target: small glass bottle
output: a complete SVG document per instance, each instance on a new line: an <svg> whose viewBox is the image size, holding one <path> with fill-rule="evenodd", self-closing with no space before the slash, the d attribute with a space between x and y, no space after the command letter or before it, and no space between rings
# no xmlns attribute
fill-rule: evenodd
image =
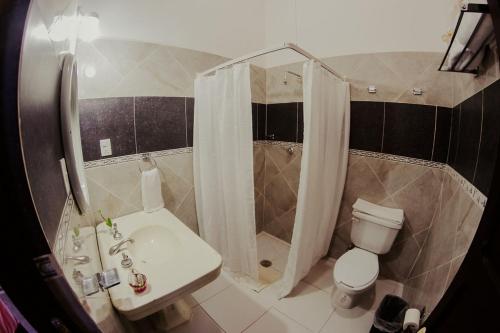
<svg viewBox="0 0 500 333"><path fill-rule="evenodd" d="M139 294L144 292L147 288L147 279L145 275L141 273L139 273L136 269L132 268L129 274L129 284L133 289L136 294Z"/></svg>

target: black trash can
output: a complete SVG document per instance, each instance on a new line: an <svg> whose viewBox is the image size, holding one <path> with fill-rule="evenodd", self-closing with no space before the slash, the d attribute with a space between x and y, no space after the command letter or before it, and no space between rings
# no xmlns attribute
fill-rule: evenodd
<svg viewBox="0 0 500 333"><path fill-rule="evenodd" d="M369 333L378 333L382 332L387 333L392 333L401 332L403 324L405 313L408 308L408 303L403 299L397 296L391 295L386 295L383 299L378 308L375 314L374 323Z"/></svg>

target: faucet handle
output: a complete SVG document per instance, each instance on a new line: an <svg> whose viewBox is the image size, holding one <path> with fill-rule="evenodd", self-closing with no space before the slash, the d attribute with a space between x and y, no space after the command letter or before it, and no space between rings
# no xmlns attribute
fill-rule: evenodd
<svg viewBox="0 0 500 333"><path fill-rule="evenodd" d="M124 268L130 268L133 264L133 263L130 257L124 253L122 253L121 267L122 266Z"/></svg>
<svg viewBox="0 0 500 333"><path fill-rule="evenodd" d="M81 285L83 281L84 275L78 270L74 268L73 271L72 276L75 282L79 285Z"/></svg>
<svg viewBox="0 0 500 333"><path fill-rule="evenodd" d="M118 231L117 224L115 223L113 223L113 231L112 229L113 234L111 235L113 235L113 239L116 240L121 240L122 238L122 234Z"/></svg>

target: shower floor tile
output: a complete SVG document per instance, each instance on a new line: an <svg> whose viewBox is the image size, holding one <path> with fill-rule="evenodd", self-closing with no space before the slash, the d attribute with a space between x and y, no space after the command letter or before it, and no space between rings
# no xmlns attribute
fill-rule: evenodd
<svg viewBox="0 0 500 333"><path fill-rule="evenodd" d="M290 245L284 241L277 238L265 232L260 232L257 236L258 261L266 260L270 260L272 264L271 268L279 272L283 273L287 262L288 256L290 249Z"/></svg>

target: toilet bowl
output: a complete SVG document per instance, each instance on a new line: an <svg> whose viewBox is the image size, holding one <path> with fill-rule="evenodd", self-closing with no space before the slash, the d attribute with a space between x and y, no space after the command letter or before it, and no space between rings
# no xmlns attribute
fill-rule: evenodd
<svg viewBox="0 0 500 333"><path fill-rule="evenodd" d="M344 308L351 308L357 299L357 295L361 294L370 289L375 283L377 279L379 271L378 256L375 254L359 248L355 248L348 251L337 260L333 272L333 276L337 289L334 298L334 303Z"/></svg>
<svg viewBox="0 0 500 333"><path fill-rule="evenodd" d="M332 299L333 305L348 309L355 306L357 298L374 285L377 279L379 272L379 268L378 255L388 253L399 231L402 227L404 220L404 212L400 209L389 208L370 203L359 198L353 205L353 217L351 229L351 240L355 247L342 255L336 262L333 271L333 276L336 287L332 295Z"/></svg>

